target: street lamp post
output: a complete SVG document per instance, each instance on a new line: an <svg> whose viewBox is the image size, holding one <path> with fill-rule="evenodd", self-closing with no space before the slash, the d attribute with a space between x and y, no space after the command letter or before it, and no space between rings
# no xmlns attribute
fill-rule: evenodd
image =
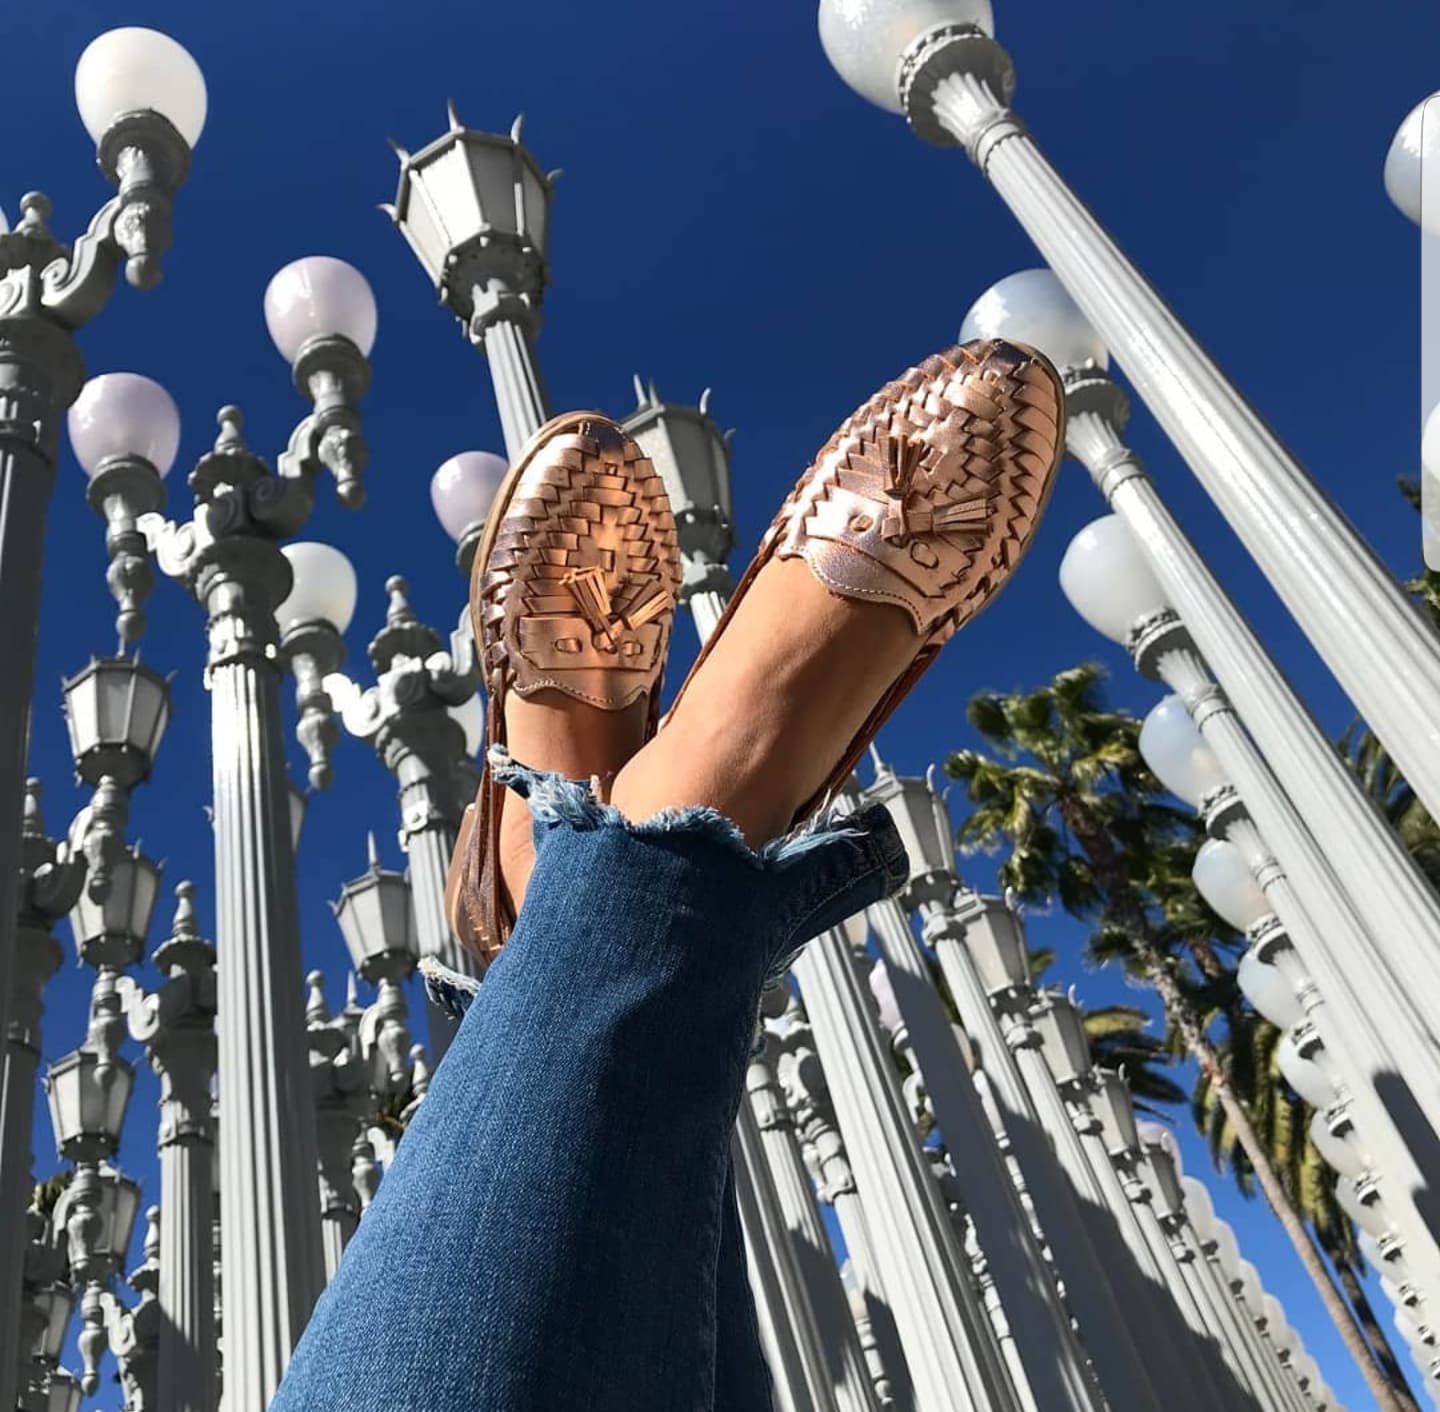
<svg viewBox="0 0 1440 1412"><path fill-rule="evenodd" d="M785 1302L802 1356L803 1374L817 1412L878 1412L859 1341L802 1156L791 1115L780 1090L777 1074L781 1043L776 1033L765 1027L747 1069L748 1100L742 1109L738 1141L752 1150L749 1163L762 1162L768 1169L782 1228L767 1236L767 1244L789 1246L795 1258L777 1265L777 1274L795 1287L785 1290ZM790 996L787 989L776 987L765 994L767 1018L779 1019Z"/></svg>
<svg viewBox="0 0 1440 1412"><path fill-rule="evenodd" d="M177 906L169 937L155 949L154 963L168 978L153 995L131 992L126 999L131 1037L145 1044L149 1060L161 1081L159 1134L162 1222L158 1239L158 1326L155 1382L158 1405L170 1412L217 1412L219 1389L212 1232L215 1137L210 1091L217 1064L215 948L198 933L192 884L183 881L176 889Z"/></svg>
<svg viewBox="0 0 1440 1412"><path fill-rule="evenodd" d="M104 308L122 265L129 284L146 289L159 281L161 256L170 243L171 200L187 174L191 151L205 122L205 83L192 57L172 39L149 29L110 30L89 44L76 67L76 96L82 119L96 144L98 165L118 190L69 248L56 240L46 225L51 203L37 192L21 198L22 218L14 230L0 236L0 604L0 651L7 666L0 690L0 858L18 858L47 508L55 472L61 415L81 390L84 366L72 335ZM0 1035L6 1028L15 946L17 869L0 868ZM14 1380L9 1332L0 1335L0 1392L7 1394ZM8 1288L15 1265L9 1263L0 1280Z"/></svg>
<svg viewBox="0 0 1440 1412"><path fill-rule="evenodd" d="M1440 1004L1440 990L1425 967L1412 968L1410 958L1440 934L1440 901L1163 503L1135 452L1122 440L1129 403L1105 371L1107 348L1048 270L1016 274L992 287L967 315L965 329L1018 338L1046 349L1063 368L1067 389L1067 451L1085 466L1132 538L1109 531L1094 541L1098 551L1087 621L1124 644L1141 619L1168 607L1177 613L1199 653L1198 663L1154 649L1146 655L1156 672L1183 672L1174 684L1191 709L1313 917L1343 931L1333 946L1338 971L1352 970L1358 998L1375 1008L1369 1027L1398 1044L1407 1033L1418 1045L1396 1072L1423 1072L1433 1061L1433 1037L1411 994L1427 986L1431 1004ZM1328 985L1330 976L1317 965L1317 979ZM1212 670L1224 693L1218 693L1205 668ZM1226 709L1228 697L1245 726ZM1119 559L1112 574L1105 555ZM1432 1056L1417 1067L1419 1052Z"/></svg>
<svg viewBox="0 0 1440 1412"><path fill-rule="evenodd" d="M395 204L384 207L429 276L442 300L460 322L469 341L488 356L507 454L513 460L532 434L551 416L533 345L547 273L548 206L556 173L545 174L521 141L523 118L517 117L508 137L464 129L452 105L448 108L449 131L413 155L396 146L402 169Z"/></svg>
<svg viewBox="0 0 1440 1412"><path fill-rule="evenodd" d="M829 59L848 84L876 104L906 116L918 135L938 145L963 147L1007 205L1128 374L1138 391L1315 647L1432 813L1440 815L1440 733L1433 707L1440 694L1440 641L1371 550L1227 379L1054 169L1009 104L1014 82L1013 62L991 36L990 0L881 0L862 6L843 0L820 0L820 35Z"/></svg>
<svg viewBox="0 0 1440 1412"><path fill-rule="evenodd" d="M1082 1204L1098 1195L1086 1192L1081 1180L1087 1170L1066 1110L1038 1055L1039 1038L1025 1013L1033 996L1020 921L1008 915L985 926L986 902L972 894L956 909L961 886L953 865L953 834L945 805L929 779L900 778L875 753L877 778L868 796L885 804L901 833L911 861L911 877L898 902L923 917L925 940L934 946L968 1036L975 1045L1035 1208L1039 1225L1053 1253L1081 1334L1109 1401L1138 1410L1164 1404L1156 1388L1170 1385L1155 1382L1142 1361L1140 1343L1131 1330L1146 1325L1147 1310L1122 1311L1124 1252L1102 1261L1093 1237L1104 1237L1102 1224L1083 1220ZM966 943L972 938L979 953L987 940L1007 951L994 957L1007 971L1000 997L1022 1000L1020 1006L1003 1004L998 1017ZM1021 1078L1022 1067L1031 1057L1040 1065L1029 1077L1044 1076L1038 1092ZM905 939L892 919L888 929L903 948ZM908 985L930 987L928 976L912 976ZM921 1057L920 1070L929 1080L932 1071ZM1004 1258L990 1251L982 1228L981 1242L994 1259ZM967 1154L972 1144L952 1137ZM1022 972L1013 986L1009 978L1016 967ZM967 1071L960 1081L974 1089ZM1000 1301L1010 1312L1002 1284Z"/></svg>
<svg viewBox="0 0 1440 1412"><path fill-rule="evenodd" d="M28 779L18 867L20 889L13 982L4 1052L0 1056L0 1151L6 1158L0 1165L0 1391L9 1396L16 1393L20 1353L16 1344L20 1327L27 1233L26 1209L30 1199L31 1132L39 1055L43 986L60 965L63 951L51 932L56 922L73 908L84 882L84 858L72 854L65 843L47 839L40 811L40 782Z"/></svg>
<svg viewBox="0 0 1440 1412"><path fill-rule="evenodd" d="M709 415L710 389L704 390L697 406L662 402L652 381L647 387L635 376L637 407L622 423L660 474L675 518L683 568L680 602L689 608L702 642L713 632L735 586L725 564L734 542L730 473L730 433L723 433Z"/></svg>
<svg viewBox="0 0 1440 1412"><path fill-rule="evenodd" d="M366 355L375 335L375 304L361 275L341 262L313 256L282 269L266 292L265 311L273 338L314 409L299 422L274 474L244 443L238 410L223 408L215 448L200 459L190 477L197 505L190 522L142 524L163 572L181 581L207 614L207 683L211 697L217 912L219 1080L225 1138L219 1152L221 1216L225 1245L225 1399L235 1409L267 1406L324 1281L315 1180L317 1157L306 1056L292 819L279 693L284 661L276 615L290 598L293 626L336 611L305 612L306 599L328 599L330 589L301 582L278 542L297 533L311 514L316 476L329 472L347 509L362 503L365 453L356 407L370 380ZM307 692L311 720L324 705Z"/></svg>
<svg viewBox="0 0 1440 1412"><path fill-rule="evenodd" d="M20 1412L78 1412L82 1394L79 1381L59 1364L75 1301L67 1280L68 1260L63 1235L55 1230L51 1221L33 1206L25 1212L24 1283L26 1302L20 1326L21 1360L17 1406Z"/></svg>
<svg viewBox="0 0 1440 1412"><path fill-rule="evenodd" d="M444 911L447 874L462 814L476 787L475 768L464 722L466 712L478 713L473 652L466 651L468 670L458 670L437 632L417 620L409 602L407 582L396 575L385 582L390 601L384 626L370 644L369 654L377 675L377 683L363 692L354 683L331 680L330 689L344 700L341 715L348 732L371 743L397 783L401 818L400 841L408 855L419 955L433 958L449 969L479 977L483 966L453 935ZM436 1061L444 1057L457 1023L432 1002L428 1008L431 1047Z"/></svg>
<svg viewBox="0 0 1440 1412"><path fill-rule="evenodd" d="M814 939L792 967L804 998L814 1040L853 1167L881 1283L895 1319L913 1384L917 1412L1015 1412L1025 1407L1007 1372L988 1318L971 1284L968 1261L917 1138L865 980L859 973L852 949L864 943L863 923L852 922Z"/></svg>
<svg viewBox="0 0 1440 1412"><path fill-rule="evenodd" d="M879 1271L875 1247L820 1063L811 1043L814 1037L799 999L792 993L787 1009L775 1029L783 1050L777 1063L777 1075L795 1123L805 1161L820 1200L831 1206L849 1256L841 1271L842 1286L848 1294L880 1410L911 1408L913 1401L906 1365Z"/></svg>

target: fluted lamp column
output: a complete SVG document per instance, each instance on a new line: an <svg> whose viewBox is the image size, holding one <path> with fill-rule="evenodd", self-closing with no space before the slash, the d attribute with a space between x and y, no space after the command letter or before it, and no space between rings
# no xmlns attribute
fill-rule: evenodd
<svg viewBox="0 0 1440 1412"><path fill-rule="evenodd" d="M396 146L402 169L395 204L384 207L469 339L488 358L508 458L514 460L528 439L551 415L533 346L547 274L548 211L555 173L545 174L521 140L523 118L517 117L507 137L464 129L451 103L448 131L413 155Z"/></svg>
<svg viewBox="0 0 1440 1412"><path fill-rule="evenodd" d="M858 1187L879 1277L895 1320L913 1384L916 1412L1014 1412L1025 1405L1010 1381L988 1319L971 1283L969 1264L919 1142L864 978L859 974L853 950L865 942L864 923L856 919L815 939L793 965Z"/></svg>
<svg viewBox="0 0 1440 1412"><path fill-rule="evenodd" d="M906 913L898 899L887 899L870 908L867 915L892 978L899 1011L905 1022L936 1117L950 1151L965 1155L956 1165L955 1180L976 1231L1034 1395L1041 1408L1084 1408L1096 1405L1096 1388L1056 1287L1054 1272L1046 1261L1000 1154L970 1073ZM886 804L905 834L914 822L936 817L928 799L913 813L899 806L905 787L887 770L865 794L866 801ZM910 854L912 884L929 876L934 849Z"/></svg>
<svg viewBox="0 0 1440 1412"><path fill-rule="evenodd" d="M1421 1285L1435 1290L1440 1257L1432 1229L1422 1211L1427 1184L1421 1167L1382 1101L1379 1086L1394 1087L1399 1081L1385 1065L1386 1037L1351 1032L1362 1021L1330 1008L1327 991L1310 979L1281 917L1295 918L1308 955L1318 950L1313 940L1317 928L1291 892L1288 878L1272 859L1237 793L1225 781L1218 762L1177 697L1167 697L1148 713L1140 731L1139 749L1149 768L1176 796L1201 809L1212 837L1197 855L1193 876L1198 889L1217 914L1252 938L1256 948L1241 965L1241 987L1252 981L1262 1009L1277 1015L1307 1043L1323 1048L1329 1065L1378 1157L1373 1176L1384 1179L1389 1204L1404 1229L1415 1270L1428 1272ZM1266 985L1273 972L1261 959L1287 966L1292 977ZM1336 979L1343 1006L1349 994L1344 977ZM1321 1107L1338 1101L1333 1090Z"/></svg>
<svg viewBox="0 0 1440 1412"><path fill-rule="evenodd" d="M24 1289L26 1300L20 1328L19 1412L78 1412L83 1394L78 1378L60 1366L75 1299L67 1282L68 1260L64 1235L33 1205L25 1212Z"/></svg>
<svg viewBox="0 0 1440 1412"><path fill-rule="evenodd" d="M362 504L365 454L357 406L369 382L368 354L376 329L375 304L362 275L340 261L314 256L283 268L266 291L265 312L273 339L312 409L297 425L275 474L245 446L238 410L225 407L215 448L190 473L197 506L189 523L151 523L146 531L164 573L182 582L207 614L207 683L211 696L218 975L218 1077L224 1140L219 1152L221 1213L225 1245L225 1401L234 1412L261 1412L271 1399L324 1280L315 1182L316 1150L305 1042L293 823L280 697L281 651L276 613L288 599L308 591L278 543L300 531L313 509L315 478L328 473L347 509ZM323 690L301 704L312 720L324 707Z"/></svg>
<svg viewBox="0 0 1440 1412"><path fill-rule="evenodd" d="M1022 922L998 901L964 892L954 867L953 831L946 806L930 779L899 777L876 754L877 781L870 796L885 804L900 831L911 860L911 877L899 901L922 917L925 940L935 948L963 1025L977 1053L1032 1200L1037 1219L1054 1256L1085 1345L1109 1401L1137 1409L1162 1405L1157 1383L1144 1365L1140 1338L1131 1332L1145 1326L1146 1309L1121 1307L1136 1302L1122 1296L1123 1255L1101 1259L1103 1227L1083 1219L1083 1202L1104 1200L1084 1189L1082 1178L1088 1171L1067 1112L1038 1054L1039 1039L1026 1015L1033 997ZM1021 1067L1028 1057L1038 1065L1031 1075L1046 1080L1038 1094L1028 1088ZM982 982L982 964L993 985Z"/></svg>
<svg viewBox="0 0 1440 1412"><path fill-rule="evenodd" d="M907 1369L880 1274L875 1246L820 1062L812 1046L813 1035L800 999L792 993L787 1009L773 1031L783 1047L775 1069L794 1121L805 1162L814 1180L818 1198L831 1206L849 1256L841 1272L880 1409L911 1407L913 1400Z"/></svg>
<svg viewBox="0 0 1440 1412"><path fill-rule="evenodd" d="M132 1037L145 1044L150 1063L161 1079L159 1146L163 1221L159 1232L157 1297L159 1318L155 1375L158 1404L169 1412L216 1412L219 1394L212 1227L215 1144L211 1089L217 1065L215 948L199 933L192 884L184 881L176 888L177 906L169 937L154 950L153 963L168 977L155 994L143 996L133 992L127 1003Z"/></svg>
<svg viewBox="0 0 1440 1412"><path fill-rule="evenodd" d="M132 27L107 31L85 48L75 71L75 92L82 120L95 142L98 165L118 190L94 215L88 230L69 245L56 240L46 225L51 203L37 192L24 195L18 227L0 237L0 603L0 659L6 663L0 690L0 858L18 857L47 508L56 468L60 417L82 388L84 366L72 335L104 308L122 266L128 283L144 289L158 282L162 255L170 244L173 197L187 175L192 150L205 123L205 82L193 58L177 42L153 30ZM17 871L0 868L0 1035L6 1028L15 941ZM0 1335L0 1397L10 1398L15 1386L13 1339Z"/></svg>
<svg viewBox="0 0 1440 1412"><path fill-rule="evenodd" d="M801 1338L805 1377L814 1407L839 1412L878 1412L875 1397L834 1257L822 1222L789 1111L780 1090L776 1071L781 1047L778 1037L766 1028L747 1068L748 1107L739 1130L740 1144L762 1149L751 1157L763 1161L769 1170L783 1229L769 1243L782 1245L790 1256L782 1272L794 1282L786 1297L793 1324ZM766 993L768 1018L778 1020L788 998L788 991L778 987Z"/></svg>
<svg viewBox="0 0 1440 1412"><path fill-rule="evenodd" d="M40 1030L43 986L59 967L63 949L52 934L55 923L73 907L83 887L85 864L82 856L72 855L66 844L47 838L40 810L40 782L28 780L19 857L19 910L8 1028L0 1061L0 1152L6 1155L0 1167L0 1366L19 1382L18 1370L23 1351L18 1348L28 1232L25 1214L31 1195L31 1138L36 1078L41 1051Z"/></svg>
<svg viewBox="0 0 1440 1412"><path fill-rule="evenodd" d="M866 5L820 0L820 37L830 61L848 85L881 107L905 115L918 135L941 146L961 145L992 184L1129 375L1138 391L1304 631L1431 812L1440 815L1440 728L1432 706L1440 696L1440 639L1373 553L1056 172L1009 104L1014 84L1013 62L993 38L990 0L880 0Z"/></svg>
<svg viewBox="0 0 1440 1412"><path fill-rule="evenodd" d="M401 818L400 840L408 856L419 953L463 974L483 975L481 963L453 936L446 916L445 895L449 865L462 815L477 786L473 754L483 727L483 714L475 697L477 671L458 669L438 633L418 621L408 600L406 581L394 576L385 583L390 602L384 626L370 644L369 655L378 675L376 686L363 691L345 679L328 679L330 691L345 695L342 717L348 731L370 741L397 783ZM429 1029L434 1057L442 1059L457 1025L439 1006L429 1004Z"/></svg>

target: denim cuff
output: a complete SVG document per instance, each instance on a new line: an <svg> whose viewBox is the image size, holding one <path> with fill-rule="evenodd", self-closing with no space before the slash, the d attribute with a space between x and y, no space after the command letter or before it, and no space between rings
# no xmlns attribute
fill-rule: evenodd
<svg viewBox="0 0 1440 1412"><path fill-rule="evenodd" d="M666 809L643 821L632 822L613 806L600 801L595 784L516 764L502 747L492 747L487 763L496 781L527 800L536 826L537 851L545 845L547 833L566 831L581 833L617 829L636 839L697 840L694 867L707 868L706 848L716 848L744 863L777 892L775 953L766 975L766 985L782 980L796 956L814 936L897 890L908 878L908 858L889 812L880 805L854 813L834 807L819 814L798 830L753 850L735 823L710 806L696 805ZM453 971L429 956L419 966L430 999L457 1018L462 1018L480 990L481 980Z"/></svg>

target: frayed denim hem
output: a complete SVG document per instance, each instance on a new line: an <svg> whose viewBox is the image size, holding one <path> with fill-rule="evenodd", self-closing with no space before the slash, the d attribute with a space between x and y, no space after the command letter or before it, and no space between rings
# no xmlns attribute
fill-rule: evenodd
<svg viewBox="0 0 1440 1412"><path fill-rule="evenodd" d="M433 957L425 956L419 960L418 967L427 997L439 1008L456 1020L462 1020L470 1005L479 993L482 982L479 978L456 971L443 965Z"/></svg>
<svg viewBox="0 0 1440 1412"><path fill-rule="evenodd" d="M665 809L639 823L627 819L617 808L597 800L595 782L576 781L515 763L503 746L491 746L488 759L495 781L526 799L533 817L541 823L564 823L581 830L620 826L639 838L677 832L692 832L704 835L755 866L784 862L838 838L864 838L867 831L838 823L847 811L834 808L824 811L791 834L772 840L756 851L747 845L737 825L710 806L696 805Z"/></svg>
<svg viewBox="0 0 1440 1412"><path fill-rule="evenodd" d="M517 764L503 747L493 746L487 758L495 781L525 799L536 822L548 825L564 825L582 832L617 827L640 839L684 832L704 837L759 870L786 864L797 857L845 838L859 842L871 838L873 829L841 822L852 814L848 803L840 803L824 811L787 836L770 841L758 850L748 847L737 825L712 807L698 805L666 809L645 820L634 823L613 806L599 801L597 781L577 781ZM449 1015L461 1020L480 991L482 980L447 968L431 956L418 963L428 997ZM765 987L784 983L789 969L807 941L787 949L771 963L764 977ZM904 853L897 836L892 853L883 862L896 887L905 874Z"/></svg>

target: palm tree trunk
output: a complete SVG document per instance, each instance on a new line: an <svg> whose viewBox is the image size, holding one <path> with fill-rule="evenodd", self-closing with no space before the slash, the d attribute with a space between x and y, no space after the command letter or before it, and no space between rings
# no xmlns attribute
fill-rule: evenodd
<svg viewBox="0 0 1440 1412"><path fill-rule="evenodd" d="M1106 900L1107 914L1131 937L1150 983L1160 997L1169 1021L1174 1025L1205 1076L1257 1178L1259 1185L1316 1289L1343 1342L1363 1376L1381 1412L1415 1412L1414 1404L1382 1374L1354 1314L1342 1295L1285 1190L1240 1098L1230 1085L1222 1063L1181 990L1156 939L1147 914L1104 823L1073 790L1063 790L1058 801L1061 815L1089 860L1094 877Z"/></svg>
<svg viewBox="0 0 1440 1412"><path fill-rule="evenodd" d="M1331 1251L1331 1262L1360 1325L1370 1345L1376 1362L1394 1387L1397 1393L1408 1398L1407 1407L1415 1408L1414 1396L1387 1336L1378 1321L1364 1289L1353 1267L1341 1257Z"/></svg>

